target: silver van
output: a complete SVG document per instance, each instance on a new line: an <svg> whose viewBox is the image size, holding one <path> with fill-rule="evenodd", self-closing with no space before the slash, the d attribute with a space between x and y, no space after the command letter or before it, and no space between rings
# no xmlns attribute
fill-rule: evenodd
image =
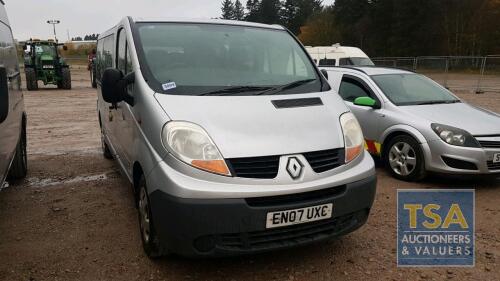
<svg viewBox="0 0 500 281"><path fill-rule="evenodd" d="M337 94L332 91L327 81L295 37L283 27L250 23L214 20L202 21L143 19L125 18L116 26L100 35L97 46L96 62L99 119L102 130L103 156L116 159L124 174L132 184L136 195L141 234L145 251L151 258L173 253L188 256L221 256L254 253L306 244L342 235L355 230L366 222L373 202L376 188L376 179L373 159L363 148L364 142L362 132L357 120Z"/></svg>
<svg viewBox="0 0 500 281"><path fill-rule="evenodd" d="M0 189L3 187L6 177L14 179L22 178L26 175L27 171L26 134L26 113L24 107L24 103L23 94L21 88L21 79L16 47L3 1L0 0Z"/></svg>

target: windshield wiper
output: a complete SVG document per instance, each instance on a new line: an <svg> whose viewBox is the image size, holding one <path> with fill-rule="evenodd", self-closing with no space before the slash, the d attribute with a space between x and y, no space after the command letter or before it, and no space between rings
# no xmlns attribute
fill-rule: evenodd
<svg viewBox="0 0 500 281"><path fill-rule="evenodd" d="M441 104L445 104L458 103L461 101L459 100L446 100L448 101L442 100L436 100L434 101L425 101L416 103L416 105L424 105Z"/></svg>
<svg viewBox="0 0 500 281"><path fill-rule="evenodd" d="M311 82L316 81L316 79L304 79L306 80L301 80L295 81L291 83L276 87L266 90L257 94L258 95L272 95L277 94L285 90L292 89Z"/></svg>
<svg viewBox="0 0 500 281"><path fill-rule="evenodd" d="M199 94L199 96L203 96L224 95L239 94L239 93L256 91L269 90L270 88L271 87L253 86L236 86L232 87L228 87L211 91Z"/></svg>

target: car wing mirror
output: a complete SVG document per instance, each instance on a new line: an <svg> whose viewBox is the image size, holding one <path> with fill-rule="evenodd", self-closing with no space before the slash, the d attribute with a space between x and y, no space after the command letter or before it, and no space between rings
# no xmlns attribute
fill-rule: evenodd
<svg viewBox="0 0 500 281"><path fill-rule="evenodd" d="M5 68L4 67L0 67L0 123L1 123L6 120L7 117L9 112L9 98L8 83L7 72Z"/></svg>
<svg viewBox="0 0 500 281"><path fill-rule="evenodd" d="M366 97L359 97L354 100L354 104L360 106L370 107L375 108L379 108L379 106L377 106L377 101L374 99L370 97L364 96Z"/></svg>
<svg viewBox="0 0 500 281"><path fill-rule="evenodd" d="M135 72L128 73L125 77L121 71L115 68L109 68L104 71L102 77L101 86L103 99L108 103L110 103L115 107L118 102L124 101L130 105L134 107L134 98L129 94L127 90L127 86L135 82Z"/></svg>

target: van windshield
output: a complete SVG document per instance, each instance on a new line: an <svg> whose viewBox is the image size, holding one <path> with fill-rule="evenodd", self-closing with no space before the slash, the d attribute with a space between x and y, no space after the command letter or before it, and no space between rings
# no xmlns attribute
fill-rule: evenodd
<svg viewBox="0 0 500 281"><path fill-rule="evenodd" d="M279 90L279 94L289 94L313 92L321 91L321 82L310 60L298 43L286 31L240 26L213 24L183 23L138 23L137 27L140 44L139 53L142 53L151 77L164 94L199 95L226 89L219 95L235 94L239 95L268 94L274 93L273 88L285 85L293 85ZM304 83L293 84L299 80ZM234 94L229 90L235 89Z"/></svg>

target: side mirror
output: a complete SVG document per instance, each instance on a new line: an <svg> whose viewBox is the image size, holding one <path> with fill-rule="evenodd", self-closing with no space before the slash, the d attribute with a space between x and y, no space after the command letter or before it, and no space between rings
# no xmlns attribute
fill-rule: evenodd
<svg viewBox="0 0 500 281"><path fill-rule="evenodd" d="M376 108L377 103L376 100L370 97L364 96L366 97L359 97L354 100L354 104L360 106L364 106L369 107Z"/></svg>
<svg viewBox="0 0 500 281"><path fill-rule="evenodd" d="M68 49L68 48L65 44L63 47L64 52L65 51L69 50Z"/></svg>
<svg viewBox="0 0 500 281"><path fill-rule="evenodd" d="M8 83L7 72L5 68L4 67L0 67L0 123L1 123L6 120L7 117L9 112L9 98Z"/></svg>
<svg viewBox="0 0 500 281"><path fill-rule="evenodd" d="M328 80L328 73L325 69L321 69L321 72L326 79Z"/></svg>
<svg viewBox="0 0 500 281"><path fill-rule="evenodd" d="M102 76L101 83L102 95L105 102L115 105L119 102L124 101L134 107L134 98L128 94L127 86L135 82L135 73L133 72L129 73L127 76L123 76L123 74L120 70L113 68L109 68L104 71Z"/></svg>

